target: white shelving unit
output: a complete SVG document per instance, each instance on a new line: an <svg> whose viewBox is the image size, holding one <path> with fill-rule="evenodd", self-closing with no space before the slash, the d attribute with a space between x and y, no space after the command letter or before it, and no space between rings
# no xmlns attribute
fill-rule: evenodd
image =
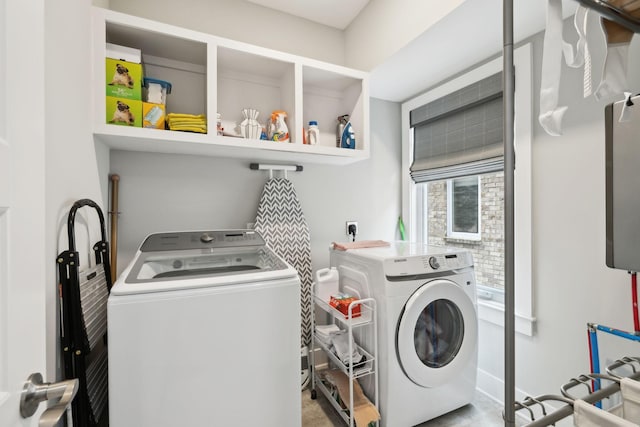
<svg viewBox="0 0 640 427"><path fill-rule="evenodd" d="M246 158L252 161L280 161L337 164L349 164L369 157L369 108L368 73L169 25L100 8L94 7L93 15L94 139L114 149L164 153ZM167 112L207 115L209 134L204 134L129 127L105 123L105 46L107 42L143 50L144 75L172 82L172 92L167 97ZM291 142L276 142L216 135L216 113L220 113L224 121L242 122L242 108L253 108L260 111L259 121L264 124L274 110L286 110ZM337 117L349 113L356 138L356 149L337 148L335 133ZM320 132L319 144L303 145L303 130L312 119L318 121Z"/></svg>
<svg viewBox="0 0 640 427"><path fill-rule="evenodd" d="M311 398L315 399L317 395L316 389L320 390L346 423L351 427L356 426L353 412L341 407L333 395L323 382L316 367L315 349L320 348L326 354L329 368L337 369L344 373L349 379L349 401L345 402L349 408L353 408L354 402L353 381L367 377L367 381L372 381L373 396L368 396L375 406L379 408L378 383L377 336L376 301L372 298L356 300L350 304L346 315L331 306L325 301L317 297L312 289L313 301L315 306L329 315L329 322L335 324L342 330L347 330L350 345L349 354L353 354L354 345L360 354L366 356L366 361L360 366L354 368L354 362L351 358L347 364L343 363L334 353L316 334L316 318L315 309L311 309L313 330L311 348ZM361 313L359 317L353 317L354 308L359 305Z"/></svg>

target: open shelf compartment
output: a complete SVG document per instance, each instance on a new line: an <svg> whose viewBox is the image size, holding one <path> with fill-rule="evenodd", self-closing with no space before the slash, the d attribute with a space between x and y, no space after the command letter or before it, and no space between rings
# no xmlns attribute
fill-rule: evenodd
<svg viewBox="0 0 640 427"><path fill-rule="evenodd" d="M309 121L317 121L320 132L319 145L325 147L339 147L337 128L339 116L348 115L355 134L356 144L355 150L363 150L368 131L364 118L366 113L364 107L364 96L366 96L366 88L364 78L359 76L353 76L303 65L302 69L303 77L303 113L304 127L308 129ZM349 150L344 148L340 150Z"/></svg>
<svg viewBox="0 0 640 427"><path fill-rule="evenodd" d="M209 86L207 82L207 73L209 60L206 40L198 33L174 27L164 31L156 30L157 23L116 13L109 13L102 23L102 34L96 34L95 56L97 64L104 64L106 56L105 42L142 50L143 76L168 81L172 86L172 92L166 96L166 113L207 114ZM98 107L104 109L104 86L97 84L100 96L95 96ZM96 74L104 76L104 66L95 69ZM98 82L105 82L104 78L97 77ZM109 19L110 15L123 19ZM97 114L98 120L105 114ZM114 127L119 125L108 125Z"/></svg>
<svg viewBox="0 0 640 427"><path fill-rule="evenodd" d="M217 53L217 105L226 133L241 134L238 128L244 117L242 113L242 109L253 109L259 112L258 121L266 131L272 112L279 110L285 111L287 115L285 121L289 129L290 139L288 143L296 143L296 134L297 122L295 114L295 67L294 63L220 46L218 46ZM266 143L282 144L282 142L262 141Z"/></svg>

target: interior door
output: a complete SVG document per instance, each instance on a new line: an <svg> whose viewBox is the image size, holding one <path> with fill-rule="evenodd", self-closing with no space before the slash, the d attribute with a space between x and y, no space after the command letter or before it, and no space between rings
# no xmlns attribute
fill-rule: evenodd
<svg viewBox="0 0 640 427"><path fill-rule="evenodd" d="M415 291L407 301L400 319L397 335L397 350L401 366L406 375L415 383L424 387L437 387L461 374L476 354L477 330L477 317L475 307L471 299L460 286L449 280L437 279L425 284Z"/></svg>
<svg viewBox="0 0 640 427"><path fill-rule="evenodd" d="M46 371L45 271L47 263L44 249L45 219L44 70L44 1L1 0L0 5L0 424L4 427L37 426L38 415L23 420L19 411L20 391L30 374L40 371L47 380L55 375Z"/></svg>

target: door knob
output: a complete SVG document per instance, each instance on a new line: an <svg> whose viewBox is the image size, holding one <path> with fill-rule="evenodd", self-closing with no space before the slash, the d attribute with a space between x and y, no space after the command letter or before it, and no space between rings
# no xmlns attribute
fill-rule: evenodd
<svg viewBox="0 0 640 427"><path fill-rule="evenodd" d="M77 392L79 384L78 379L67 380L55 383L43 383L43 379L41 373L35 373L30 375L28 379L25 383L21 394L20 409L21 417L26 418L31 417L36 411L41 402L49 400L57 400L53 405L48 407L40 417L39 427L52 427L56 425L66 411L73 400Z"/></svg>

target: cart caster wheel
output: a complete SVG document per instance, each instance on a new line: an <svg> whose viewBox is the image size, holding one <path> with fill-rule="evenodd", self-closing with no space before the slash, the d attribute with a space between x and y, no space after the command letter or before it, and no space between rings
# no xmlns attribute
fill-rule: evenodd
<svg viewBox="0 0 640 427"><path fill-rule="evenodd" d="M315 389L311 390L311 398L312 400L316 400L317 396L317 394Z"/></svg>

